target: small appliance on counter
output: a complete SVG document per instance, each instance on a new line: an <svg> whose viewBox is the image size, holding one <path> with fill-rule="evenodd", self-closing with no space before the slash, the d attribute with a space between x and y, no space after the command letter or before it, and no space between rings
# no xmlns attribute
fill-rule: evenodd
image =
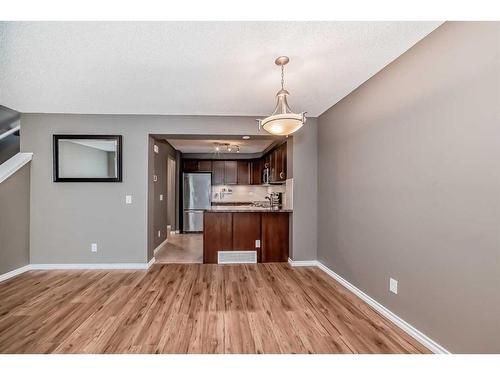
<svg viewBox="0 0 500 375"><path fill-rule="evenodd" d="M278 209L282 208L283 204L283 193L281 192L273 192L269 194L270 207L273 209Z"/></svg>

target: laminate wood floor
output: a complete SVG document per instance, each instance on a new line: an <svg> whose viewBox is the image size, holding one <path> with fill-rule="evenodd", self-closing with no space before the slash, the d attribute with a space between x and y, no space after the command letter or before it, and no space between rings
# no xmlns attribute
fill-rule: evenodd
<svg viewBox="0 0 500 375"><path fill-rule="evenodd" d="M148 270L30 271L0 284L0 353L428 353L425 348L373 310L366 304L319 269L312 267L291 267L285 263L246 265L155 264Z"/></svg>

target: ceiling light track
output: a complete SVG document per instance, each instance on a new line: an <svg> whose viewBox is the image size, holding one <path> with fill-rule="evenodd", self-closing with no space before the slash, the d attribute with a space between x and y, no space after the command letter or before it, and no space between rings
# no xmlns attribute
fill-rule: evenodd
<svg viewBox="0 0 500 375"><path fill-rule="evenodd" d="M215 141L214 146L215 153L231 153L235 152L236 153L240 153L240 146L236 144L237 145L232 145L229 143L220 143L216 142Z"/></svg>

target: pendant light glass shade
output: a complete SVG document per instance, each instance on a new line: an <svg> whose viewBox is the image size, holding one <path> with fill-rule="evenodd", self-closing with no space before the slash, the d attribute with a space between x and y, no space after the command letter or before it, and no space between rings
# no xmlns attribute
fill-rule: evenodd
<svg viewBox="0 0 500 375"><path fill-rule="evenodd" d="M287 57L281 57L276 60L276 64L282 66L282 89L276 94L277 100L277 105L272 115L259 121L259 128L261 127L268 132L274 135L285 136L292 134L301 128L306 121L305 112L297 114L292 111L289 106L287 100L287 96L289 96L289 92L283 88L284 75L283 68L285 64L289 61Z"/></svg>

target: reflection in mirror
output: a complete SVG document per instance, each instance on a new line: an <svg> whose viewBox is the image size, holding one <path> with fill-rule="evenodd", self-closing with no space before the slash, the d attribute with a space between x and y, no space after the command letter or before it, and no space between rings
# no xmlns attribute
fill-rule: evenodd
<svg viewBox="0 0 500 375"><path fill-rule="evenodd" d="M67 139L59 139L59 177L64 178L117 178L117 140Z"/></svg>
<svg viewBox="0 0 500 375"><path fill-rule="evenodd" d="M54 180L63 182L103 181L113 181L117 182L121 181L121 151L120 136L75 136L54 136L55 158L54 172L56 173Z"/></svg>

